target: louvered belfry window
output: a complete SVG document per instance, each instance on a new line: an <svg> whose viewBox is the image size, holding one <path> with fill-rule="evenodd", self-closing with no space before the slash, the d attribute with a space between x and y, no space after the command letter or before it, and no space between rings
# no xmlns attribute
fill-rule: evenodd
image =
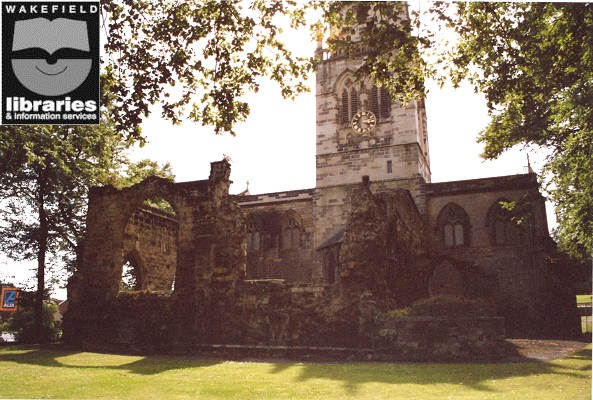
<svg viewBox="0 0 593 400"><path fill-rule="evenodd" d="M348 92L345 88L342 93L342 97L341 102L342 100L341 109L341 124L345 124L349 123L350 120L349 115L350 115L349 110L349 97Z"/></svg>
<svg viewBox="0 0 593 400"><path fill-rule="evenodd" d="M350 92L350 120L358 111L358 95L357 91L353 88Z"/></svg>

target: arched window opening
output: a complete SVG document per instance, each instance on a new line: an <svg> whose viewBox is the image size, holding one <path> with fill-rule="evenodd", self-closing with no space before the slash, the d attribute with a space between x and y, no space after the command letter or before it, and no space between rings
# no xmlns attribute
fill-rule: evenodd
<svg viewBox="0 0 593 400"><path fill-rule="evenodd" d="M282 248L285 249L301 248L303 245L302 241L303 229L302 222L300 216L295 212L291 210L285 214L282 220Z"/></svg>
<svg viewBox="0 0 593 400"><path fill-rule="evenodd" d="M160 197L156 196L145 200L143 203L143 207L144 206L160 210L167 213L174 215L176 215L175 211L171 204L167 201Z"/></svg>
<svg viewBox="0 0 593 400"><path fill-rule="evenodd" d="M143 290L166 291L171 290L176 273L177 261L177 241L179 226L178 218L172 205L166 200L160 197L149 197L134 210L125 225L123 245L124 254L136 254L135 258L126 257L135 268L135 272L131 275L124 269L121 286L123 290L130 290L129 286L134 286L136 290ZM141 264L136 261L143 260Z"/></svg>
<svg viewBox="0 0 593 400"><path fill-rule="evenodd" d="M513 245L519 243L520 228L512 221L512 216L509 210L504 209L501 205L501 203L507 200L501 199L493 204L490 208L487 215L487 226L489 233L491 244L497 246Z"/></svg>
<svg viewBox="0 0 593 400"><path fill-rule="evenodd" d="M259 219L251 214L247 218L247 235L246 239L247 249L248 252L255 252L260 250L261 246L261 225Z"/></svg>
<svg viewBox="0 0 593 400"><path fill-rule="evenodd" d="M469 246L469 217L463 208L458 205L453 203L448 203L441 211L438 216L436 229L437 233L441 239L442 244L446 247Z"/></svg>
<svg viewBox="0 0 593 400"><path fill-rule="evenodd" d="M465 243L464 237L465 235L464 230L463 223L459 221L452 222L448 221L444 226L444 230L445 246L449 247L454 246L463 246Z"/></svg>

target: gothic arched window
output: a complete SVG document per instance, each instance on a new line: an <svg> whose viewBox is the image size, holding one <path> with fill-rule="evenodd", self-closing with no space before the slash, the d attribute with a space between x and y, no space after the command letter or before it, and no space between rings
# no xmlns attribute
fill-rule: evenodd
<svg viewBox="0 0 593 400"><path fill-rule="evenodd" d="M301 248L303 244L302 241L302 235L304 230L301 217L295 211L291 210L284 214L282 221L282 248L285 249L297 248Z"/></svg>
<svg viewBox="0 0 593 400"><path fill-rule="evenodd" d="M487 215L487 226L490 238L491 245L510 245L518 243L519 235L519 227L512 221L512 217L510 211L505 209L501 206L501 202L507 201L503 199L498 199L490 208Z"/></svg>
<svg viewBox="0 0 593 400"><path fill-rule="evenodd" d="M436 231L445 247L469 246L469 229L470 231L469 217L463 208L454 203L449 203L442 209L437 219Z"/></svg>
<svg viewBox="0 0 593 400"><path fill-rule="evenodd" d="M353 116L358 112L359 104L359 95L356 89L352 87L348 88L345 88L342 90L341 97L340 120L341 124L349 124Z"/></svg>
<svg viewBox="0 0 593 400"><path fill-rule="evenodd" d="M257 217L252 214L247 216L247 234L246 238L247 246L247 251L249 252L260 251L261 235L261 225L260 221Z"/></svg>

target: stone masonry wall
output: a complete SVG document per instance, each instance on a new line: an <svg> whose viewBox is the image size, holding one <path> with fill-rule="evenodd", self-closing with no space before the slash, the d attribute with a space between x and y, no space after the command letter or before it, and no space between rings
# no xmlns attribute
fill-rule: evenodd
<svg viewBox="0 0 593 400"><path fill-rule="evenodd" d="M400 282L405 282L410 274L417 275L426 259L425 248L425 237L423 229L423 221L408 191L398 190L377 194L372 193L369 182L365 179L353 193L351 212L346 225L346 229L340 255L340 276L341 294L345 301L355 299L368 292L382 311L395 308L402 303L401 294L403 288Z"/></svg>
<svg viewBox="0 0 593 400"><path fill-rule="evenodd" d="M503 356L505 351L505 334L504 319L497 317L442 318L424 317L408 317L402 318L382 316L379 323L379 335L381 343L388 348L390 353L396 356L397 360L422 361L433 361L444 360L448 361L485 359L490 360Z"/></svg>

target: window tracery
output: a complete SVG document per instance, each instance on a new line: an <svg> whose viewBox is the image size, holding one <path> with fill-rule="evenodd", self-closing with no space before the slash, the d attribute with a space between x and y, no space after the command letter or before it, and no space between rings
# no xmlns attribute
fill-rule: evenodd
<svg viewBox="0 0 593 400"><path fill-rule="evenodd" d="M437 219L437 224L436 228L442 243L446 247L469 246L469 231L470 227L469 222L469 216L462 207L454 203L448 203L441 211Z"/></svg>
<svg viewBox="0 0 593 400"><path fill-rule="evenodd" d="M260 222L258 218L252 214L248 215L246 224L247 226L247 234L246 238L247 246L247 251L250 252L259 251L261 246L261 226Z"/></svg>
<svg viewBox="0 0 593 400"><path fill-rule="evenodd" d="M291 210L286 212L282 219L282 248L285 249L299 248L303 247L302 238L303 231L304 231L301 217L295 211Z"/></svg>

